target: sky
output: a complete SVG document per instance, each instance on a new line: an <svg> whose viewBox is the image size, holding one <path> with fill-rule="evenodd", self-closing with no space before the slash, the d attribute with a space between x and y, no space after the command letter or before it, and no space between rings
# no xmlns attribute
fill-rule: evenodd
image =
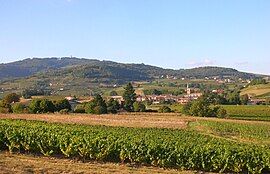
<svg viewBox="0 0 270 174"><path fill-rule="evenodd" d="M102 59L126 63L143 63L172 69L189 68L203 66L218 66L235 68L242 71L266 74L270 75L270 0L264 0L0 0L0 64L34 57L63 57L67 56Z"/></svg>

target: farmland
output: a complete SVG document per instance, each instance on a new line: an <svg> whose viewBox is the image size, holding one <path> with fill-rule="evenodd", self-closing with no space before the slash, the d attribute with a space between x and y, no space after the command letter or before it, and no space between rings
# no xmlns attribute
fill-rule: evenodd
<svg viewBox="0 0 270 174"><path fill-rule="evenodd" d="M270 84L261 84L259 85L250 86L246 88L245 88L241 91L241 95L248 94L252 95L253 96L264 98L266 97L270 97L269 92L270 94Z"/></svg>
<svg viewBox="0 0 270 174"><path fill-rule="evenodd" d="M270 123L261 121L251 121L228 119L206 118L183 116L180 114L143 114L94 115L80 114L61 115L53 114L26 115L26 114L0 115L0 125L2 141L4 135L4 140L7 141L7 146L1 146L2 150L9 150L15 152L42 154L46 156L56 156L60 155L66 158L74 158L84 160L92 160L104 162L119 162L148 165L160 167L183 169L189 170L222 171L231 171L238 172L245 170L255 173L261 170L269 170ZM17 119L39 120L47 122L17 120ZM245 159L250 162L242 164L240 158ZM208 158L212 158L209 162ZM16 120L6 119L11 118Z"/></svg>
<svg viewBox="0 0 270 174"><path fill-rule="evenodd" d="M231 118L238 119L251 120L255 120L270 121L270 106L264 105L225 105L221 106L224 107L230 117Z"/></svg>
<svg viewBox="0 0 270 174"><path fill-rule="evenodd" d="M86 161L82 162L82 161L59 158L48 157L36 155L29 154L25 155L15 153L11 154L6 152L0 152L0 169L1 169L0 173L3 174L18 173L16 174L35 173L51 173L55 174L64 173L80 174L85 173L98 174L107 173L111 173L120 174L118 173L129 174L131 173L136 174L156 173L159 174L190 174L195 173L192 171L181 171L173 169L164 169L156 167L148 166L143 166L137 167L139 166L121 164L115 163L101 163L90 161Z"/></svg>

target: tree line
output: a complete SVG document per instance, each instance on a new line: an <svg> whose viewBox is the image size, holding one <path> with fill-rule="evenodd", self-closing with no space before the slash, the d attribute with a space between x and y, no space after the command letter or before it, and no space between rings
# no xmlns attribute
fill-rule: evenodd
<svg viewBox="0 0 270 174"><path fill-rule="evenodd" d="M110 113L115 114L122 110L129 112L146 112L146 106L141 102L136 101L136 96L135 91L131 83L127 83L123 96L124 102L120 103L116 100L112 98L106 102L100 94L95 95L94 99L92 101L79 104L74 108L73 112L78 113L104 114ZM19 102L21 97L15 93L10 94L6 95L0 103L0 113L31 113L35 114L40 113L52 113L56 112L63 113L67 113L72 111L72 108L68 100L66 99L52 101L47 99L33 99L27 106Z"/></svg>

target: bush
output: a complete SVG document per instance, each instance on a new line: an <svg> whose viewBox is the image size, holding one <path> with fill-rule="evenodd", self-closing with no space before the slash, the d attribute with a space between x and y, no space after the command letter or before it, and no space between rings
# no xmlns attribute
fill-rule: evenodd
<svg viewBox="0 0 270 174"><path fill-rule="evenodd" d="M182 113L187 114L192 116L209 117L214 117L225 118L227 115L227 113L225 109L221 107L217 106L213 107L210 106L211 103L207 101L210 101L205 99L206 98L199 98L199 99L188 103L185 105L184 106L182 110Z"/></svg>
<svg viewBox="0 0 270 174"><path fill-rule="evenodd" d="M11 105L10 104L5 102L6 101L0 101L0 113L8 113L12 112L11 107Z"/></svg>
<svg viewBox="0 0 270 174"><path fill-rule="evenodd" d="M202 99L198 99L198 100L192 102L191 106L189 111L190 115L195 116L206 117L210 117L214 116L213 110L210 108L210 104L207 101Z"/></svg>
<svg viewBox="0 0 270 174"><path fill-rule="evenodd" d="M158 112L163 113L168 113L172 112L171 108L167 106L163 106L159 108Z"/></svg>
<svg viewBox="0 0 270 174"><path fill-rule="evenodd" d="M107 109L108 113L116 114L120 108L120 104L117 102L119 101L117 101L112 98L108 101L107 105Z"/></svg>
<svg viewBox="0 0 270 174"><path fill-rule="evenodd" d="M19 114L22 113L26 113L27 112L26 109L25 105L24 105L20 103L16 103L12 105L12 112L15 113Z"/></svg>
<svg viewBox="0 0 270 174"><path fill-rule="evenodd" d="M11 93L11 94L6 95L3 99L4 102L8 104L15 103L15 102L19 102L20 100L20 96L15 93Z"/></svg>
<svg viewBox="0 0 270 174"><path fill-rule="evenodd" d="M217 109L216 116L219 118L226 118L227 116L227 112L224 108L220 107Z"/></svg>
<svg viewBox="0 0 270 174"><path fill-rule="evenodd" d="M139 102L138 103L137 101L133 103L133 108L135 112L145 112L146 108L146 107L143 103Z"/></svg>
<svg viewBox="0 0 270 174"><path fill-rule="evenodd" d="M77 105L74 110L74 113L86 113L85 108L85 106L81 104L79 105Z"/></svg>
<svg viewBox="0 0 270 174"><path fill-rule="evenodd" d="M52 101L45 99L35 99L34 101L33 99L29 105L29 110L30 112L35 114L38 113L44 113L53 112L55 111L55 107Z"/></svg>
<svg viewBox="0 0 270 174"><path fill-rule="evenodd" d="M68 109L63 109L58 112L61 114L68 114L70 110Z"/></svg>
<svg viewBox="0 0 270 174"><path fill-rule="evenodd" d="M53 102L55 107L55 111L59 111L58 112L61 110L66 109L69 111L71 110L71 106L68 100L66 99L62 99L64 100L58 100Z"/></svg>

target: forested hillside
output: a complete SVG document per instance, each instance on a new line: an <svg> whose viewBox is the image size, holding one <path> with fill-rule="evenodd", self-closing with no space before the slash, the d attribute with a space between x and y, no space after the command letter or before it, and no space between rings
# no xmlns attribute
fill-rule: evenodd
<svg viewBox="0 0 270 174"><path fill-rule="evenodd" d="M65 57L61 58L39 58L27 59L20 61L4 64L0 64L0 80L7 79L22 77L32 76L33 75L42 77L45 76L68 76L84 78L97 78L106 80L113 80L121 82L143 80L147 80L155 78L164 78L169 76L179 78L185 77L192 78L200 78L218 76L221 78L225 77L249 79L255 78L257 75L249 73L240 72L236 70L231 68L215 67L203 67L188 69L181 69L177 70L160 68L160 67L153 66L142 64L128 64L120 63L109 61L101 61L93 59L77 58L72 58Z"/></svg>

